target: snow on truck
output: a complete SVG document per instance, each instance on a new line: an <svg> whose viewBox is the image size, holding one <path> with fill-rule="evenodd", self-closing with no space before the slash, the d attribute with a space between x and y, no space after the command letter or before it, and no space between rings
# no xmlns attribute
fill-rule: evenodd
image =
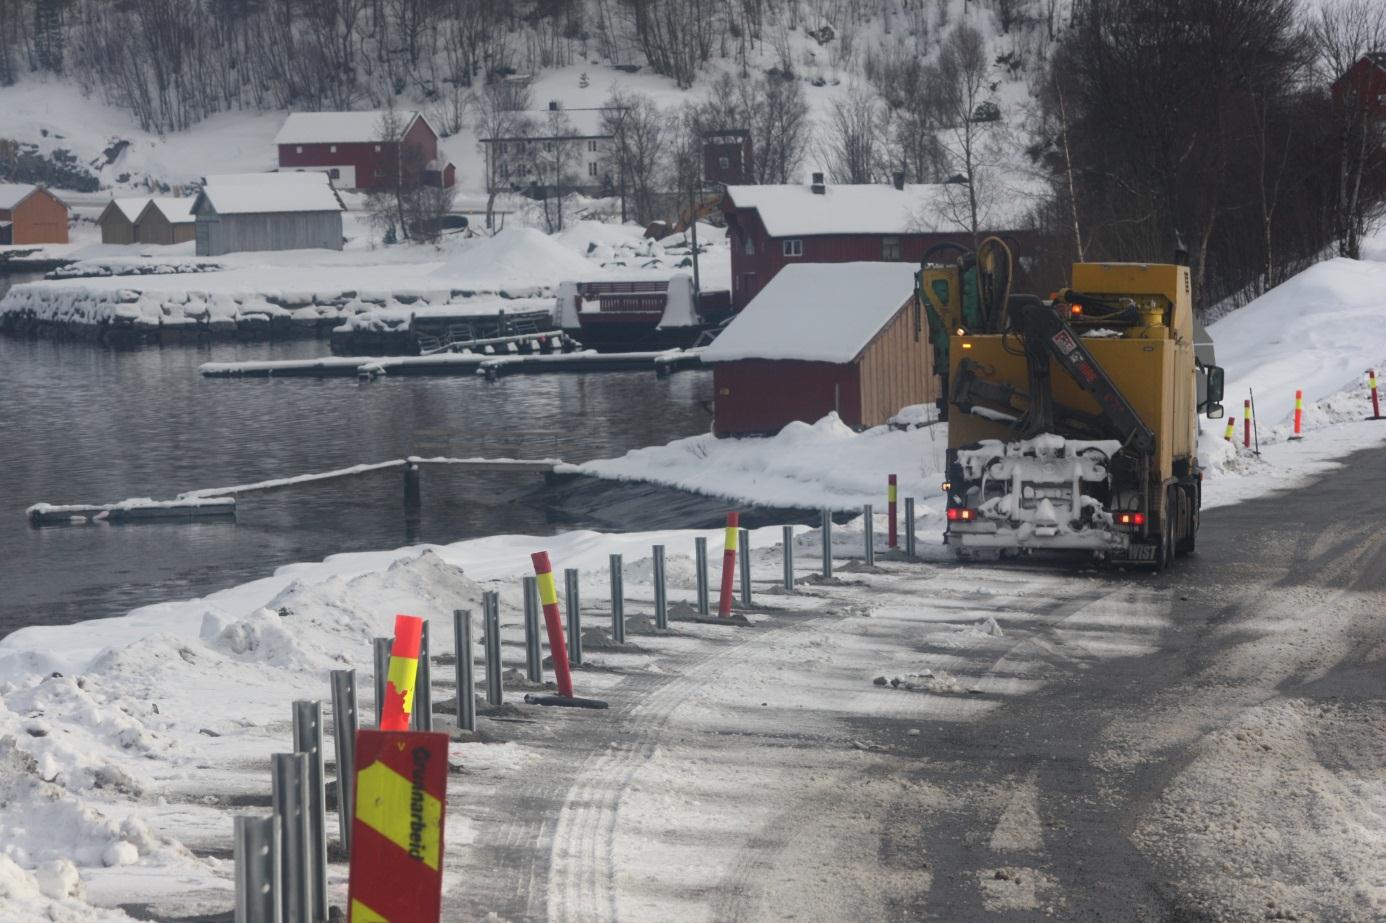
<svg viewBox="0 0 1386 923"><path fill-rule="evenodd" d="M962 559L981 549L1018 553L1051 549L1085 553L1109 562L1165 567L1194 548L1199 524L1202 474L1197 457L1198 413L1222 417L1223 370L1212 363L1211 349L1196 351L1189 268L1181 264L1075 263L1070 286L1047 299L1010 292L1012 256L1003 242L992 237L947 263L935 260L949 243L925 253L916 292L928 315L936 368L947 370L939 409L948 422L946 541Z"/></svg>

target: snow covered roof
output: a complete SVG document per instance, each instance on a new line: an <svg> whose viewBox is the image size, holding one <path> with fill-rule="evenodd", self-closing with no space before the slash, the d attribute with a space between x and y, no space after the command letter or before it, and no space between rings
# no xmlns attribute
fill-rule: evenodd
<svg viewBox="0 0 1386 923"><path fill-rule="evenodd" d="M218 214L241 214L342 211L343 207L326 173L317 171L235 174L209 176L193 207L194 215L200 211L196 204L206 200Z"/></svg>
<svg viewBox="0 0 1386 923"><path fill-rule="evenodd" d="M196 220L192 210L197 199L190 197L156 197L146 201L146 208L152 207L158 210L172 224L179 224L192 223Z"/></svg>
<svg viewBox="0 0 1386 923"><path fill-rule="evenodd" d="M321 143L358 143L380 141L380 126L384 110L339 112L296 112L289 115L275 138L275 145ZM415 110L397 110L396 115L403 131L407 131L415 119L423 117Z"/></svg>
<svg viewBox="0 0 1386 923"><path fill-rule="evenodd" d="M9 209L14 207L21 201L37 189L36 185L28 184L14 184L0 184L0 209Z"/></svg>
<svg viewBox="0 0 1386 923"><path fill-rule="evenodd" d="M151 200L148 196L137 198L120 198L112 199L98 218L98 223L104 220L107 214L113 209L119 211L128 221L133 223Z"/></svg>
<svg viewBox="0 0 1386 923"><path fill-rule="evenodd" d="M596 108L590 109L527 110L516 113L528 123L528 132L509 132L492 137L481 137L481 142L520 139L543 140L547 138L604 138L612 136L604 124L606 109ZM551 124L551 120L558 123L558 131Z"/></svg>
<svg viewBox="0 0 1386 923"><path fill-rule="evenodd" d="M797 360L845 363L853 361L914 294L914 265L890 261L818 264L793 264L783 268L702 353L703 362L722 362L749 359Z"/></svg>
<svg viewBox="0 0 1386 923"><path fill-rule="evenodd" d="M968 229L959 219L965 214L966 186L946 184L906 184L902 191L889 184L827 185L823 194L814 193L808 185L729 185L727 192L736 209L756 209L770 237L857 234L960 233ZM987 231L1007 231L1027 227L1026 212L1032 203L1023 195L1009 195L995 206L982 209L982 224Z"/></svg>

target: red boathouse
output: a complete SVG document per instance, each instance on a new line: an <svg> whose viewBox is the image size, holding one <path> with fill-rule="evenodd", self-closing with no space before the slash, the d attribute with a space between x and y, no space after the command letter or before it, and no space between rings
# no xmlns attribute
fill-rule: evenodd
<svg viewBox="0 0 1386 923"><path fill-rule="evenodd" d="M936 401L940 387L934 370L926 320L914 297L914 266L908 263L860 262L792 265L781 271L702 353L702 362L714 366L714 431L717 436L773 434L794 420L813 424L834 410L849 427L865 428L884 424L903 407Z"/></svg>

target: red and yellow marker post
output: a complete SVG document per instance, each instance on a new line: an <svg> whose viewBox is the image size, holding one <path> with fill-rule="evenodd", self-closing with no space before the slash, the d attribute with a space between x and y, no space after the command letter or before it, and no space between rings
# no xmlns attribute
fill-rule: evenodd
<svg viewBox="0 0 1386 923"><path fill-rule="evenodd" d="M1371 419L1381 419L1377 379L1376 374L1374 369L1368 371L1370 392L1373 412Z"/></svg>
<svg viewBox="0 0 1386 923"><path fill-rule="evenodd" d="M436 923L440 918L448 762L448 737L445 733L366 730L357 732L356 749L357 767L349 878L348 923Z"/></svg>
<svg viewBox="0 0 1386 923"><path fill-rule="evenodd" d="M896 474L889 474L888 479L888 547L892 549L896 548L898 544L897 521L897 478Z"/></svg>
<svg viewBox="0 0 1386 923"><path fill-rule="evenodd" d="M1235 431L1235 427L1236 419L1229 414L1224 437L1225 441L1232 442Z"/></svg>
<svg viewBox="0 0 1386 923"><path fill-rule="evenodd" d="M571 698L573 694L573 686L564 633L551 561L547 552L541 551L531 555L548 636L551 656L559 693L563 696Z"/></svg>
<svg viewBox="0 0 1386 923"><path fill-rule="evenodd" d="M1302 428L1303 404L1303 393L1301 389L1297 389L1295 393L1295 400L1293 422L1293 433L1290 438L1292 440L1298 440L1302 439L1301 426Z"/></svg>
<svg viewBox="0 0 1386 923"><path fill-rule="evenodd" d="M739 525L739 512L728 512L725 531L723 565L719 611L719 618L730 618L732 613L732 597L736 566Z"/></svg>
<svg viewBox="0 0 1386 923"><path fill-rule="evenodd" d="M1250 449L1252 444L1252 420L1251 401L1248 399L1244 401L1244 447Z"/></svg>
<svg viewBox="0 0 1386 923"><path fill-rule="evenodd" d="M385 699L381 710L380 731L408 731L413 706L423 626L423 618L401 614L396 616L395 632L385 690Z"/></svg>

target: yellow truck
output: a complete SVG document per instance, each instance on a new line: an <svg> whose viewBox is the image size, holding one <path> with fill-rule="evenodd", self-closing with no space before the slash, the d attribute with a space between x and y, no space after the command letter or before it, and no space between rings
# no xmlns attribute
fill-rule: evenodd
<svg viewBox="0 0 1386 923"><path fill-rule="evenodd" d="M1079 552L1110 563L1169 567L1177 555L1194 551L1199 522L1202 474L1197 457L1198 413L1222 417L1223 370L1196 357L1189 267L1181 264L1081 263L1073 265L1071 286L1046 299L1010 293L1011 254L1002 241L991 238L949 263L924 258L916 291L929 319L937 368L946 369L941 411L948 423L946 541L962 559L982 550L1004 554L1049 550Z"/></svg>

